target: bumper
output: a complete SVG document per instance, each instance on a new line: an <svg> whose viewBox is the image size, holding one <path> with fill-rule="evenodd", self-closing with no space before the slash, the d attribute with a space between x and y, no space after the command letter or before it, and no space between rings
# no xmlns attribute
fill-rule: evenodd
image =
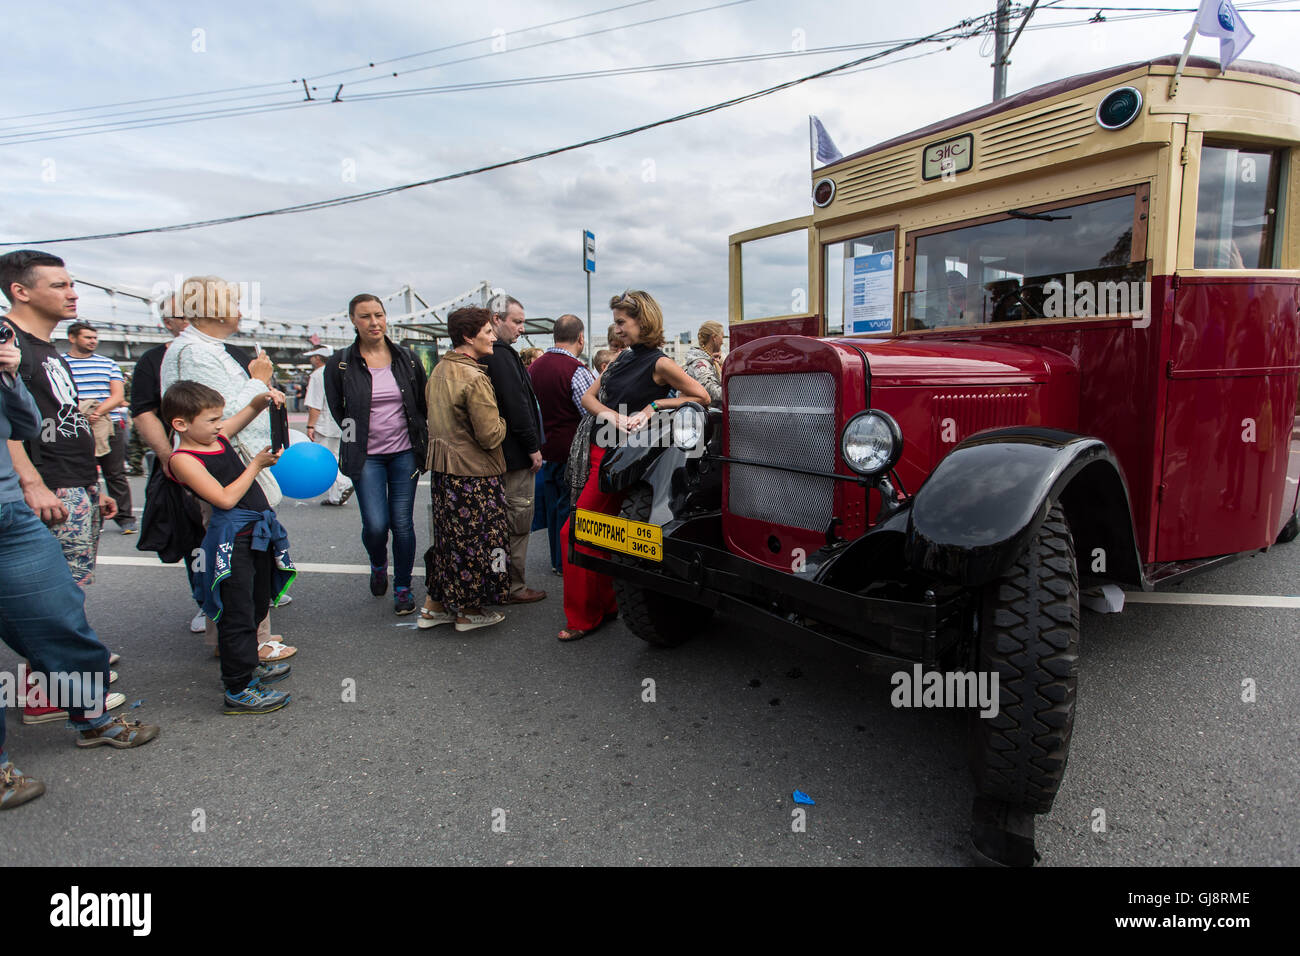
<svg viewBox="0 0 1300 956"><path fill-rule="evenodd" d="M827 640L865 655L881 666L911 665L938 666L942 655L959 639L970 593L955 587L934 587L917 601L863 595L820 583L830 564L822 562L815 573L780 572L733 555L722 546L720 515L715 513L672 523L664 528L664 560L656 562L607 551L585 542L578 545L570 522L569 556L574 564L650 590L721 611L751 625L798 640L812 637Z"/></svg>

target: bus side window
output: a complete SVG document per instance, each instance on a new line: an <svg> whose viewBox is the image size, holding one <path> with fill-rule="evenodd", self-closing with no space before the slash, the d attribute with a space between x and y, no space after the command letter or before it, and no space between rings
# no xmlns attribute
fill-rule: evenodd
<svg viewBox="0 0 1300 956"><path fill-rule="evenodd" d="M892 229L824 245L822 267L825 334L834 335L865 331L892 332L894 291L892 262L877 257L895 252L895 233ZM868 290L867 285L882 283L880 273L889 273L888 302L884 301L879 288ZM845 321L846 306L850 318L847 329Z"/></svg>
<svg viewBox="0 0 1300 956"><path fill-rule="evenodd" d="M1275 151L1247 150L1229 146L1206 145L1202 148L1197 199L1196 229L1193 266L1199 269L1259 269L1275 267L1273 243L1277 218L1279 154Z"/></svg>

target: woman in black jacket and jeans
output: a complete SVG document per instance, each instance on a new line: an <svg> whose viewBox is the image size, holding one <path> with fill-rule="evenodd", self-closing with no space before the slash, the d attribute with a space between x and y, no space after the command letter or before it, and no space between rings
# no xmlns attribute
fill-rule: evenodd
<svg viewBox="0 0 1300 956"><path fill-rule="evenodd" d="M411 585L416 546L413 512L418 476L426 468L427 440L426 374L422 363L412 353L391 341L386 334L386 315L380 299L364 293L349 302L349 314L358 334L352 346L335 352L326 363L323 379L330 412L342 430L339 459L339 470L353 481L362 518L362 540L371 560L370 591L375 596L386 594L388 583L388 536L391 529L395 610L398 615L413 613L415 606Z"/></svg>

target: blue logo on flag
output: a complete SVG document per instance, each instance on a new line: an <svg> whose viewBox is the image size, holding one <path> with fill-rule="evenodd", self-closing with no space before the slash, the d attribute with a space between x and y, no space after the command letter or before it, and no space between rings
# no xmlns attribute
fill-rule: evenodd
<svg viewBox="0 0 1300 956"><path fill-rule="evenodd" d="M1235 28L1235 21L1233 8L1230 2L1225 1L1219 5L1217 16L1220 26L1226 31L1233 32Z"/></svg>

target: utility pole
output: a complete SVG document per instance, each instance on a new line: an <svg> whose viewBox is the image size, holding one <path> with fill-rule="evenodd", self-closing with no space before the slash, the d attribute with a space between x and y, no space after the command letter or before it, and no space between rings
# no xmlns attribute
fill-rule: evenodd
<svg viewBox="0 0 1300 956"><path fill-rule="evenodd" d="M1006 37L1010 8L1009 0L999 0L996 10L994 80L993 101L996 102L1006 97L1006 68L1009 64L1010 53L1041 0L1033 0L1023 17L1015 34L1008 44Z"/></svg>
<svg viewBox="0 0 1300 956"><path fill-rule="evenodd" d="M1008 52L1006 40L1007 36L1007 25L1010 9L1010 0L998 0L995 15L995 45L994 64L993 101L997 102L1006 96L1006 59Z"/></svg>

